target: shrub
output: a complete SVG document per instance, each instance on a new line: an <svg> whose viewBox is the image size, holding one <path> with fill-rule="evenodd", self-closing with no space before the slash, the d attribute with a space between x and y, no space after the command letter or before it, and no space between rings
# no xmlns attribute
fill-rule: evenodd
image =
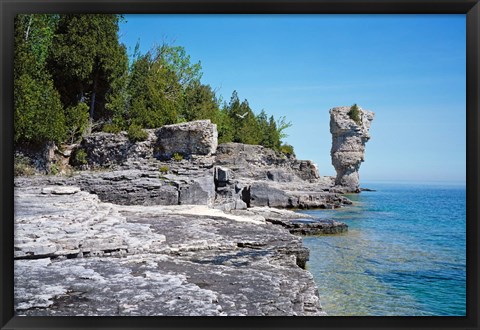
<svg viewBox="0 0 480 330"><path fill-rule="evenodd" d="M280 152L288 156L293 155L295 155L293 146L292 146L288 144L284 144L280 146Z"/></svg>
<svg viewBox="0 0 480 330"><path fill-rule="evenodd" d="M65 124L67 136L71 142L69 143L74 143L76 139L82 136L88 127L89 121L89 115L88 111L89 107L85 103L81 102L74 106L68 107L65 111Z"/></svg>
<svg viewBox="0 0 480 330"><path fill-rule="evenodd" d="M110 123L108 123L103 126L102 131L108 133L112 133L117 134L121 132L121 128L116 124Z"/></svg>
<svg viewBox="0 0 480 330"><path fill-rule="evenodd" d="M75 152L74 159L74 164L78 166L79 165L86 165L87 163L87 154L84 149L79 149Z"/></svg>
<svg viewBox="0 0 480 330"><path fill-rule="evenodd" d="M53 175L57 175L59 173L59 169L57 164L55 163L54 163L50 165L49 170L49 174Z"/></svg>
<svg viewBox="0 0 480 330"><path fill-rule="evenodd" d="M182 157L184 156L178 153L174 153L172 158L174 159L172 160L178 161L176 162L183 160L184 157Z"/></svg>
<svg viewBox="0 0 480 330"><path fill-rule="evenodd" d="M131 124L128 130L128 135L129 139L133 142L137 142L146 140L148 137L148 133L144 130L138 125L134 124Z"/></svg>
<svg viewBox="0 0 480 330"><path fill-rule="evenodd" d="M348 116L354 121L358 124L360 125L361 124L360 111L357 105L358 104L354 104L350 109L348 113Z"/></svg>
<svg viewBox="0 0 480 330"><path fill-rule="evenodd" d="M169 171L169 167L167 166L164 166L160 167L159 171L162 173L167 173Z"/></svg>
<svg viewBox="0 0 480 330"><path fill-rule="evenodd" d="M29 161L27 157L21 156L16 156L14 160L14 176L30 176L35 174L35 169L31 166Z"/></svg>

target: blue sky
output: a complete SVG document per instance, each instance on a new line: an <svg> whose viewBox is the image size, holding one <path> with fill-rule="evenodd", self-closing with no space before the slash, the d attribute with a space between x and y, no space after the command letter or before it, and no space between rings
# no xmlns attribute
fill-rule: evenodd
<svg viewBox="0 0 480 330"><path fill-rule="evenodd" d="M286 131L289 135L286 141L294 146L298 159L309 159L317 163L321 175L335 175L330 156L331 141L328 110L335 106L349 106L354 103L377 114L370 129L372 138L367 144L365 162L360 166L361 181L394 180L421 181L465 181L466 136L466 82L465 15L126 15L126 23L121 24L120 36L131 54L138 40L143 52L166 41L185 48L193 62L201 61L203 72L202 82L211 85L225 100L229 100L233 90L237 90L240 98L248 100L251 107L258 114L262 109L276 117L285 116L294 125Z"/></svg>

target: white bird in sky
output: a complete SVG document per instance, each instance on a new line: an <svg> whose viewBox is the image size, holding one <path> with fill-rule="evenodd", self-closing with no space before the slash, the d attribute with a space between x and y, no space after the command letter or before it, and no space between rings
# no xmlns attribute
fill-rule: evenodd
<svg viewBox="0 0 480 330"><path fill-rule="evenodd" d="M236 114L236 115L242 119L245 118L245 117L248 113L248 111L246 112L242 115Z"/></svg>

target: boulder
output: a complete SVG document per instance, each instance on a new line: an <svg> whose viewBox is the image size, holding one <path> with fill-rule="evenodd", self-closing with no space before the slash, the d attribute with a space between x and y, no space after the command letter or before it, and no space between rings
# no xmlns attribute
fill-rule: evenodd
<svg viewBox="0 0 480 330"><path fill-rule="evenodd" d="M200 120L172 125L167 125L155 130L156 142L154 146L154 157L162 159L170 159L176 153L181 154L184 158L188 158L192 155L201 155L208 156L216 153L218 142L218 137L217 126L208 120Z"/></svg>
<svg viewBox="0 0 480 330"><path fill-rule="evenodd" d="M184 184L181 184L178 189L179 191L179 199L178 204L183 205L187 204L190 205L212 205L214 201L215 197L215 186L211 176L201 177L195 178Z"/></svg>
<svg viewBox="0 0 480 330"><path fill-rule="evenodd" d="M250 187L250 206L259 206L282 207L287 207L291 206L291 202L288 195L283 191L279 189L273 187L267 183L263 182L254 182Z"/></svg>
<svg viewBox="0 0 480 330"><path fill-rule="evenodd" d="M224 187L228 184L232 177L232 173L229 169L224 167L216 166L214 169L214 180L216 187Z"/></svg>

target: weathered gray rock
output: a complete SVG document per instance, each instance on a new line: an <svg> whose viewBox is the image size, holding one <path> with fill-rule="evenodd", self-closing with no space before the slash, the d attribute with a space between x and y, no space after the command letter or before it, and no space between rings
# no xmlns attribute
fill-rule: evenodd
<svg viewBox="0 0 480 330"><path fill-rule="evenodd" d="M67 195L74 194L80 191L80 187L64 186L58 186L56 187L46 187L41 190L42 194L50 194L63 195Z"/></svg>
<svg viewBox="0 0 480 330"><path fill-rule="evenodd" d="M172 125L168 125L157 129L145 129L148 134L147 140L133 143L129 140L126 132L121 132L117 134L100 132L89 135L84 138L78 149L84 150L87 155L88 166L93 167L110 167L124 164L130 160L155 158L165 160L170 159L176 152L186 158L190 158L195 155L209 156L215 153L218 144L217 139L218 135L216 125L207 120L195 121ZM72 162L75 166L75 160L73 157Z"/></svg>
<svg viewBox="0 0 480 330"><path fill-rule="evenodd" d="M47 142L40 146L36 145L25 145L17 146L15 150L15 159L21 159L34 169L42 173L49 173L50 162L54 159L55 153L58 149L56 145L52 142Z"/></svg>
<svg viewBox="0 0 480 330"><path fill-rule="evenodd" d="M120 215L113 204L101 203L98 196L81 191L71 194L44 194L41 188L29 186L15 189L15 258L35 258L65 256L94 255L101 255L114 252L119 253L153 248L157 244L165 241L165 236L153 233L148 226L128 223L124 217ZM43 189L65 189L70 187L48 187ZM77 187L71 187L73 191Z"/></svg>
<svg viewBox="0 0 480 330"><path fill-rule="evenodd" d="M41 194L41 187L25 187L15 188L15 313L19 315L38 316L67 315L110 316L159 315L324 315L319 303L317 288L310 273L301 268L308 259L308 249L302 246L301 238L292 235L282 227L266 223L263 217L253 214L231 215L203 206L123 206L100 202L97 196L81 191L74 194Z"/></svg>
<svg viewBox="0 0 480 330"><path fill-rule="evenodd" d="M331 149L332 163L337 173L335 184L346 189L347 192L359 192L359 176L358 171L362 162L364 161L365 147L366 142L370 139L369 131L371 123L374 117L374 113L360 108L360 116L361 122L358 123L351 119L348 114L350 107L335 107L330 110L330 131L332 135L332 147Z"/></svg>
<svg viewBox="0 0 480 330"><path fill-rule="evenodd" d="M265 182L255 181L250 187L250 206L258 206L281 207L285 208L288 207L292 207L292 204L290 200L288 195L283 191L279 189L273 187Z"/></svg>
<svg viewBox="0 0 480 330"><path fill-rule="evenodd" d="M234 172L237 177L247 178L257 180L269 180L279 182L290 182L298 180L309 182L314 182L320 177L316 166L310 161L298 160L293 156L288 156L275 153L274 150L257 145L251 145L236 143L225 143L218 146L216 157L216 165L228 168Z"/></svg>
<svg viewBox="0 0 480 330"><path fill-rule="evenodd" d="M212 205L214 201L215 197L215 187L214 182L211 175L207 176L194 178L185 184L179 185L179 205Z"/></svg>
<svg viewBox="0 0 480 330"><path fill-rule="evenodd" d="M83 150L86 153L87 157L88 166L97 167L109 167L121 164L127 161L128 158L135 157L153 157L153 150L151 146L153 142L154 136L152 132L148 132L148 139L145 141L134 143L129 140L126 132L121 132L117 134L112 133L98 132L87 136L83 139L78 149L74 150L72 154L73 156L70 161L72 165L77 165L76 154L79 150Z"/></svg>
<svg viewBox="0 0 480 330"><path fill-rule="evenodd" d="M215 153L218 145L218 134L216 124L212 124L209 120L199 120L195 121L172 125L166 125L154 131L158 141L154 147L155 152L153 156L163 159L170 159L176 152L186 157L193 155L203 155L208 156Z"/></svg>
<svg viewBox="0 0 480 330"><path fill-rule="evenodd" d="M225 210L234 209L235 201L242 200L248 207L255 206L267 206L285 208L330 208L339 207L344 204L349 204L350 201L334 192L328 192L333 184L329 177L320 177L316 165L309 161L298 160L293 156L277 155L273 150L260 146L234 143L219 144L215 161L217 202L225 205L219 207Z"/></svg>
<svg viewBox="0 0 480 330"><path fill-rule="evenodd" d="M294 212L287 210L265 207L252 207L247 212L262 216L267 221L273 224L280 225L289 230L291 234L306 235L315 235L336 234L343 233L348 231L348 226L344 223L333 220L324 220L316 219L309 215ZM239 214L239 211L234 211L234 214Z"/></svg>
<svg viewBox="0 0 480 330"><path fill-rule="evenodd" d="M315 235L336 234L343 233L348 230L348 226L344 223L333 220L314 220L300 219L290 220L278 219L275 218L266 220L272 223L280 225L284 227L290 231L290 233L305 236Z"/></svg>
<svg viewBox="0 0 480 330"><path fill-rule="evenodd" d="M232 176L232 172L227 168L216 166L214 169L214 181L216 186L219 187L224 187L230 182L233 177Z"/></svg>
<svg viewBox="0 0 480 330"><path fill-rule="evenodd" d="M326 187L322 184L314 184L293 182L287 183L279 183L266 180L260 180L248 182L237 182L234 188L228 186L225 188L217 189L217 199L220 203L219 195L233 200L239 199L244 201L248 207L259 207L266 206L280 208L298 208L305 209L314 208L331 209L340 207L344 205L351 205L351 201L337 193L330 192L328 187Z"/></svg>

